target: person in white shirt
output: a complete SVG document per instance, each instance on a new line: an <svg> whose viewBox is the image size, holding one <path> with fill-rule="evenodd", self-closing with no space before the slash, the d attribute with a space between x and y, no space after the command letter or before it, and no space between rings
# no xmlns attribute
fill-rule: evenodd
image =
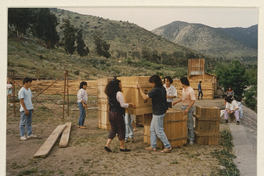
<svg viewBox="0 0 264 176"><path fill-rule="evenodd" d="M77 94L77 101L80 112L79 120L78 123L78 127L82 129L86 129L88 127L84 126L85 117L86 115L85 111L85 108L87 108L87 91L86 93L87 82L81 82L79 88L79 90Z"/></svg>
<svg viewBox="0 0 264 176"><path fill-rule="evenodd" d="M164 79L164 83L166 84L162 85L165 87L167 94L166 99L167 97L167 100L168 108L172 108L173 97L174 98L178 97L177 96L177 92L176 88L172 85L171 85L173 82L172 78L170 76L166 76Z"/></svg>
<svg viewBox="0 0 264 176"><path fill-rule="evenodd" d="M20 115L21 113L20 121L20 140L25 141L30 138L37 138L37 136L33 134L32 133L32 116L34 109L32 102L32 98L33 96L31 91L29 87L31 86L32 79L27 77L23 79L23 87L19 90L18 95L18 97L20 101ZM26 126L27 135L26 137L25 133L25 128Z"/></svg>
<svg viewBox="0 0 264 176"><path fill-rule="evenodd" d="M12 94L12 87L13 87L11 82L9 81L7 81L7 91L8 103L10 99Z"/></svg>
<svg viewBox="0 0 264 176"><path fill-rule="evenodd" d="M225 116L226 123L228 123L228 114L234 114L236 118L237 124L238 126L239 124L239 108L237 102L234 100L233 99L231 96L227 96L226 99L226 107L224 116Z"/></svg>

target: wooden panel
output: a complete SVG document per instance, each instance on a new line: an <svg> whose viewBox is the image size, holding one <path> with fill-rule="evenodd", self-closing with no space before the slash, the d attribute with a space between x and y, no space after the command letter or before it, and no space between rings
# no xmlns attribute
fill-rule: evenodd
<svg viewBox="0 0 264 176"><path fill-rule="evenodd" d="M111 127L108 117L108 111L98 110L98 128L109 130L111 129Z"/></svg>
<svg viewBox="0 0 264 176"><path fill-rule="evenodd" d="M196 106L196 113L199 117L200 115L200 118L208 118L206 117L215 118L219 118L220 116L220 108L213 106Z"/></svg>
<svg viewBox="0 0 264 176"><path fill-rule="evenodd" d="M67 125L66 126L64 130L63 131L59 145L60 148L65 147L67 147L70 135L71 128L71 124L73 123L70 122L65 124Z"/></svg>
<svg viewBox="0 0 264 176"><path fill-rule="evenodd" d="M130 108L125 108L127 109L127 113L135 115L149 114L152 113L152 106L142 106L144 107Z"/></svg>
<svg viewBox="0 0 264 176"><path fill-rule="evenodd" d="M97 99L98 110L109 111L108 99L104 98L101 98Z"/></svg>
<svg viewBox="0 0 264 176"><path fill-rule="evenodd" d="M36 153L34 156L35 158L38 157L46 157L48 155L55 144L57 140L61 134L66 125L59 125L52 133L45 142Z"/></svg>
<svg viewBox="0 0 264 176"><path fill-rule="evenodd" d="M164 131L172 147L182 146L183 145L187 143L187 115L184 115L182 110L175 109L171 109L169 110L168 110L164 117L163 122ZM152 117L153 116L145 116L144 119L144 142L151 145L150 140L150 132L149 130ZM157 143L157 147L160 148L164 148L164 146L162 142L158 138Z"/></svg>
<svg viewBox="0 0 264 176"><path fill-rule="evenodd" d="M220 134L218 133L208 134L210 133L198 133L200 132L195 131L195 135L196 143L202 145L219 145Z"/></svg>
<svg viewBox="0 0 264 176"><path fill-rule="evenodd" d="M97 98L107 98L107 95L104 93L106 85L109 84L107 83L113 79L110 78L107 78L103 79L98 79L97 90Z"/></svg>

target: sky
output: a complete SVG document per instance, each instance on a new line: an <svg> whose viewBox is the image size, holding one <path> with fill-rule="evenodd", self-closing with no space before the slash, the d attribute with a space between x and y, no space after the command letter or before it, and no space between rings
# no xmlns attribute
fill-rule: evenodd
<svg viewBox="0 0 264 176"><path fill-rule="evenodd" d="M232 8L228 7L224 8L191 8L183 7L179 8L171 7L139 7L135 8L127 7L108 7L76 8L66 8L60 7L63 9L75 12L82 14L96 16L111 20L116 20L129 21L130 23L134 23L150 31L161 26L168 24L174 21L182 21L190 23L200 23L208 26L217 28L220 27L226 28L227 27L249 27L253 25L258 24L258 8Z"/></svg>

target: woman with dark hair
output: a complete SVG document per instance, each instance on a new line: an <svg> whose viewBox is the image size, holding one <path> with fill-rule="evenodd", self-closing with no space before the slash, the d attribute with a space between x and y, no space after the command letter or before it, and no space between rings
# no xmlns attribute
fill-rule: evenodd
<svg viewBox="0 0 264 176"><path fill-rule="evenodd" d="M163 85L166 90L167 94L166 96L167 100L168 108L172 108L173 97L174 98L178 97L177 96L177 92L176 88L172 85L171 85L173 82L172 78L170 76L166 76L164 79L164 83L166 84Z"/></svg>
<svg viewBox="0 0 264 176"><path fill-rule="evenodd" d="M88 127L84 126L85 117L86 115L85 111L85 108L87 108L87 91L86 93L87 82L81 82L79 88L79 90L77 94L77 101L80 112L79 120L78 123L78 127L82 129L86 129Z"/></svg>
<svg viewBox="0 0 264 176"><path fill-rule="evenodd" d="M193 119L192 115L194 110L193 106L195 102L195 93L193 89L188 85L190 85L189 80L185 77L183 77L179 80L181 81L181 85L183 89L182 90L182 98L178 100L177 101L172 103L173 106L179 102L182 102L182 106L181 109L184 110L184 114L187 114L188 119L187 124L188 131L188 135L189 141L190 139L189 145L193 145L194 143L194 130Z"/></svg>
<svg viewBox="0 0 264 176"><path fill-rule="evenodd" d="M140 86L141 85L137 85L137 89L139 89L141 95L144 100L149 99L147 98L152 98L152 109L153 113L150 128L150 132L151 146L149 147L144 148L149 151L156 151L157 135L159 138L163 143L165 147L165 148L160 152L165 153L171 152L172 149L170 144L165 133L164 132L163 123L163 119L168 108L167 106L166 95L166 91L163 85L162 86L162 81L159 75L154 75L149 78L149 81L153 89L147 94L145 94Z"/></svg>
<svg viewBox="0 0 264 176"><path fill-rule="evenodd" d="M231 87L230 85L227 91L226 90L226 95L234 98L234 92L232 88Z"/></svg>
<svg viewBox="0 0 264 176"><path fill-rule="evenodd" d="M125 124L124 120L125 108L131 107L135 107L133 103L124 103L124 101L122 93L122 85L121 81L115 78L107 84L105 89L105 93L108 97L109 103L109 114L108 116L111 127L111 129L109 133L106 145L104 148L107 152L113 152L110 148L110 144L114 137L118 134L118 138L120 142L120 151L123 152L127 152L131 151L131 150L124 147L125 135Z"/></svg>

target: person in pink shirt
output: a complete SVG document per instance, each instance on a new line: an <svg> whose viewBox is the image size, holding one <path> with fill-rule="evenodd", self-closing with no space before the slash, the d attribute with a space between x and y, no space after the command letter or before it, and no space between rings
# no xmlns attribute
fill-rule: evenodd
<svg viewBox="0 0 264 176"><path fill-rule="evenodd" d="M193 145L194 143L194 130L193 119L192 115L194 110L193 106L195 102L196 98L195 97L195 93L192 87L188 86L190 85L189 80L185 77L183 77L180 79L182 88L183 88L182 93L182 98L172 103L173 106L179 102L182 102L182 108L180 109L184 110L184 114L187 114L188 119L189 119L187 123L188 133L189 145Z"/></svg>

